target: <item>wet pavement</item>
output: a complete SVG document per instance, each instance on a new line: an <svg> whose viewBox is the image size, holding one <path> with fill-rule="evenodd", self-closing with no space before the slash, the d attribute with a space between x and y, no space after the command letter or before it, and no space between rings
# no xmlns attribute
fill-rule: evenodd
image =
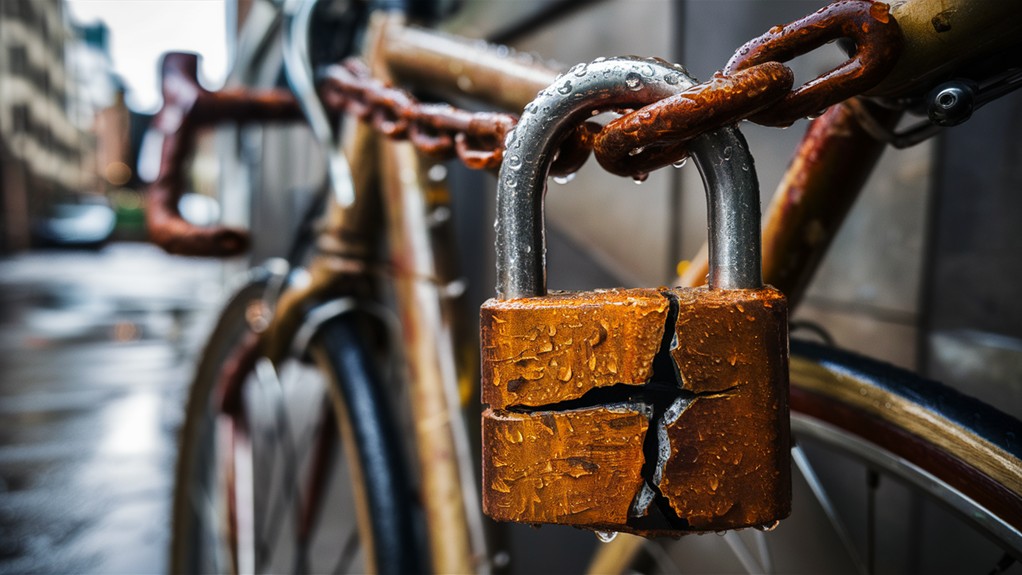
<svg viewBox="0 0 1022 575"><path fill-rule="evenodd" d="M166 571L171 489L177 429L182 421L184 396L193 363L221 297L223 266L216 262L170 257L145 244L115 244L97 252L37 252L0 260L0 573L46 572L159 573Z"/></svg>

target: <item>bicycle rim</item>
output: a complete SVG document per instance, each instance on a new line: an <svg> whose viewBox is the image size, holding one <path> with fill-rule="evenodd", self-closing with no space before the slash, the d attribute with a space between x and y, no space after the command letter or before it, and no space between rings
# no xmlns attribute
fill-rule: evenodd
<svg viewBox="0 0 1022 575"><path fill-rule="evenodd" d="M370 363L362 349L350 346L341 351L356 359L340 363L333 360L339 353L320 337L313 342L313 354L319 361L314 366L293 357L275 368L266 360L257 361L245 384L243 419L226 417L215 406L219 373L247 330L246 316L259 301L267 284L264 277L246 286L228 303L201 362L190 394L177 469L172 544L172 573L223 572L396 572L395 564L406 567L415 563L417 546L406 531L391 528L399 521L387 513L413 509L411 491L404 482L395 444L367 444L365 430L388 428L385 409L372 403L381 399L375 377L365 373ZM361 412L353 426L352 403L374 404L374 412ZM390 509L364 504L382 499L393 501ZM405 551L382 556L380 549Z"/></svg>
<svg viewBox="0 0 1022 575"><path fill-rule="evenodd" d="M1017 561L1022 557L1022 490L1019 485L1022 474L1022 424L999 411L938 384L884 364L821 346L793 342L791 368L792 432L797 441L793 451L793 514L770 532L751 530L715 535L685 537L678 541L650 540L624 537L601 549L593 570L664 572L804 572L895 573L984 572L1020 571Z"/></svg>

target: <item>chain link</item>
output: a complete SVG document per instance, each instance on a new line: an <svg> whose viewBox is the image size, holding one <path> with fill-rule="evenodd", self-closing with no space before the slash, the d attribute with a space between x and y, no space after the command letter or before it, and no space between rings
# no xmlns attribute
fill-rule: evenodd
<svg viewBox="0 0 1022 575"><path fill-rule="evenodd" d="M602 127L590 121L582 124L562 143L551 172L558 176L578 170L593 150L600 164L611 173L641 179L651 171L686 158L685 143L694 137L747 119L768 126L787 126L798 119L818 115L827 107L860 94L877 84L893 68L902 47L901 33L886 4L869 0L840 0L786 26L777 26L741 47L720 74L673 97L635 110L615 110L624 114ZM440 158L458 158L472 169L496 169L501 163L505 139L518 120L511 114L465 111L446 104L421 103L408 93L373 79L363 63L349 61L327 68L320 91L325 105L335 113L345 112L368 122L389 137L410 140L421 152ZM838 38L849 38L854 46L848 61L793 90L793 73L783 63Z"/></svg>
<svg viewBox="0 0 1022 575"><path fill-rule="evenodd" d="M397 139L408 139L423 153L440 158L458 158L472 169L497 169L503 157L504 139L517 122L515 115L491 112L470 112L445 104L421 103L405 91L388 86L370 76L368 71L360 61L350 60L326 69L320 91L325 106L334 113L345 112L371 124L384 135Z"/></svg>
<svg viewBox="0 0 1022 575"><path fill-rule="evenodd" d="M903 39L900 28L889 12L889 5L871 0L840 0L785 26L775 26L763 35L746 43L732 56L723 73L730 74L767 61L785 62L816 49L828 42L840 39L851 39L852 47L849 59L832 70L804 83L769 108L750 117L751 121L767 126L787 127L800 118L818 116L829 106L863 93L879 83L893 68L901 52Z"/></svg>

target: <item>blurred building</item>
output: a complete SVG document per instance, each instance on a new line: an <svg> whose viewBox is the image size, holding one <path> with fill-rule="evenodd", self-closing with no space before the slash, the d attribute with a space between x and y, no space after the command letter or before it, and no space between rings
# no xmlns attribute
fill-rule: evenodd
<svg viewBox="0 0 1022 575"><path fill-rule="evenodd" d="M113 103L117 85L106 52L107 31L104 25L75 26L66 17L62 0L3 0L0 4L0 201L0 252L16 251L30 246L32 221L45 215L53 205L85 192L96 192L96 141L92 131L97 111Z"/></svg>

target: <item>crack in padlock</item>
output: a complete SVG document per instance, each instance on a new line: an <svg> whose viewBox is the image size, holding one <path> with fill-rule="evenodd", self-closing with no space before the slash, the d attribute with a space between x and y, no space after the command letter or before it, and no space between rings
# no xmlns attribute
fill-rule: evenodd
<svg viewBox="0 0 1022 575"><path fill-rule="evenodd" d="M710 217L710 287L699 288L607 290L546 294L542 202L551 154L567 129L596 110L639 106L686 88L689 80L679 68L657 61L628 58L595 62L587 66L589 77L573 78L575 93L547 89L522 117L510 142L498 185L498 299L489 300L482 308L483 398L483 509L493 518L531 523L562 523L599 530L626 531L643 534L671 534L764 525L788 515L790 504L787 404L787 321L784 297L774 289L760 286L758 186L744 139L731 127L694 140L691 149L706 183ZM529 150L535 162L513 161L517 150Z"/></svg>

